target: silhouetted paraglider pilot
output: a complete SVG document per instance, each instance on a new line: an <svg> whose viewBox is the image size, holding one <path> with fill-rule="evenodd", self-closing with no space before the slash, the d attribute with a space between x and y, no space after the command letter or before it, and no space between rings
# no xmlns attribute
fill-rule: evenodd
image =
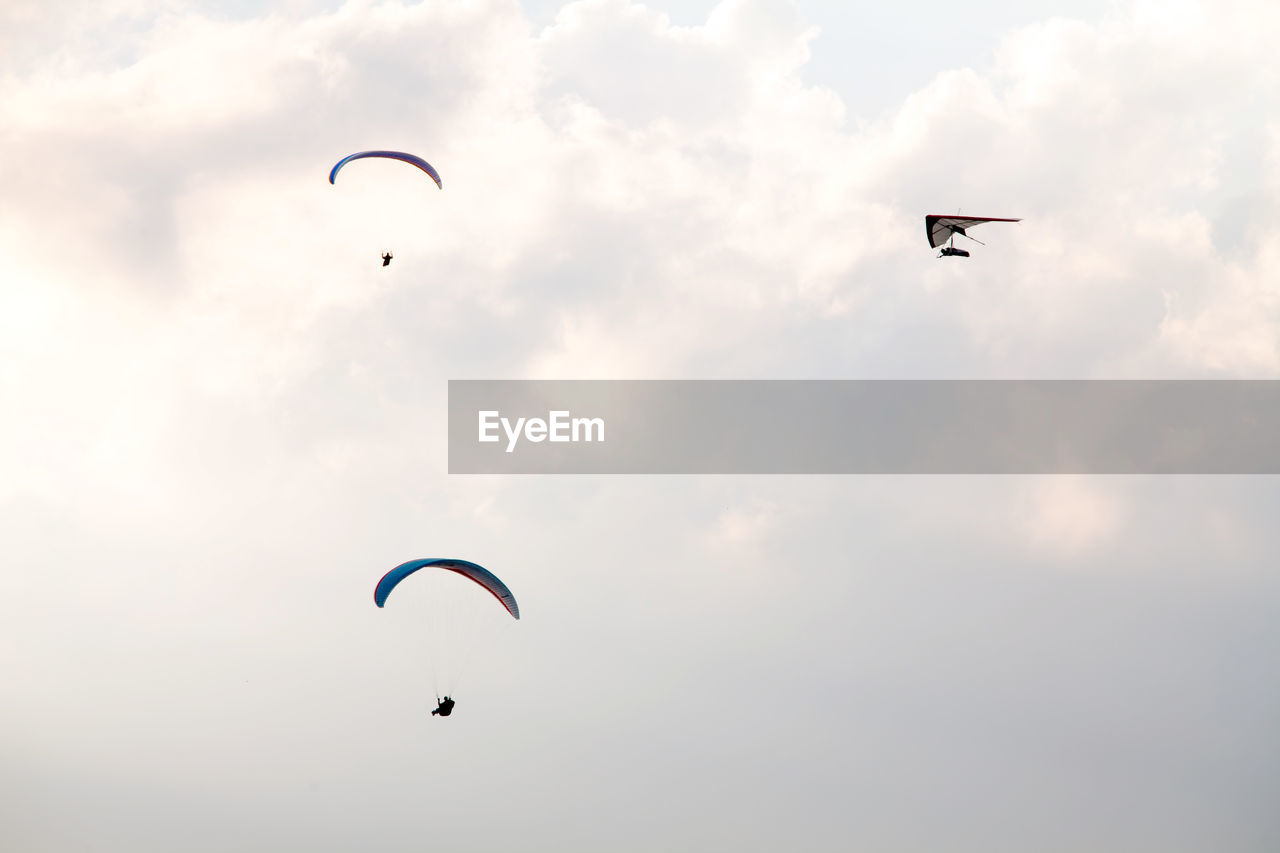
<svg viewBox="0 0 1280 853"><path fill-rule="evenodd" d="M393 255L389 252L383 254L382 259L384 268L389 265L393 257Z"/></svg>
<svg viewBox="0 0 1280 853"><path fill-rule="evenodd" d="M442 700L438 700L438 708L432 711L432 715L449 716L455 704L454 700L446 695Z"/></svg>

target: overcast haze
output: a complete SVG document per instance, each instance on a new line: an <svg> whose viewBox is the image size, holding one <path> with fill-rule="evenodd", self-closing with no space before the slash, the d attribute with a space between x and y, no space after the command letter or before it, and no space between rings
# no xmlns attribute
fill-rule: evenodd
<svg viewBox="0 0 1280 853"><path fill-rule="evenodd" d="M556 378L1280 378L1280 64L1280 9L1270 2L875 4L756 2L246 2L5 2L0 18L0 652L0 848L16 851L522 850L527 851L1273 851L1280 848L1279 482L1264 477L448 477L446 380ZM407 583L383 611L371 602L374 582L398 562L432 555L472 559L502 576L520 601L520 622L481 613L454 716L438 720L417 615L427 593ZM934 259L921 218L954 211L1024 220L982 226L971 259ZM404 163L362 161L327 183L338 158L368 147L415 151L440 170L443 191Z"/></svg>

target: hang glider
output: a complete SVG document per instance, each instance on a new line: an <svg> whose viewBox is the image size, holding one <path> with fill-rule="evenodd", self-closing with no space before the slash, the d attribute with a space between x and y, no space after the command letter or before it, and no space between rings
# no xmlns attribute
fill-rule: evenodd
<svg viewBox="0 0 1280 853"><path fill-rule="evenodd" d="M926 215L925 220L926 231L930 246L934 248L942 247L938 257L950 256L969 257L970 253L963 249L954 248L954 236L958 234L983 245L981 241L971 237L966 233L968 229L987 222L1017 222L1022 220L1015 218L980 217L955 215ZM943 243L949 243L944 248Z"/></svg>

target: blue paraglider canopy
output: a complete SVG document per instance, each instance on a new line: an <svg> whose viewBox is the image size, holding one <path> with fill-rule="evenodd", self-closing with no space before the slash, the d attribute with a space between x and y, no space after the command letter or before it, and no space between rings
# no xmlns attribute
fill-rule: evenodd
<svg viewBox="0 0 1280 853"><path fill-rule="evenodd" d="M400 582L410 575L424 568L436 568L451 571L468 578L486 589L499 600L506 609L515 619L519 619L519 609L513 594L501 580L482 566L465 560L446 558L431 558L414 560L401 564L390 571L381 578L375 588L374 596L375 604L381 608L392 591Z"/></svg>
<svg viewBox="0 0 1280 853"><path fill-rule="evenodd" d="M399 160L413 165L422 170L434 180L438 187L442 190L442 182L436 170L426 161L416 155L404 152L381 150L372 150L351 154L337 162L332 169L329 176L330 183L334 184L337 173L348 163L355 160L367 158L383 158Z"/></svg>

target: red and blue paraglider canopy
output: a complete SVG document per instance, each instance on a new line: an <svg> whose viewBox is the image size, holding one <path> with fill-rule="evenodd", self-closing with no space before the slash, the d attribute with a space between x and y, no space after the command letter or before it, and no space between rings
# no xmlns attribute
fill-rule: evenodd
<svg viewBox="0 0 1280 853"><path fill-rule="evenodd" d="M372 150L351 154L337 162L332 169L329 176L330 183L334 184L337 173L348 163L355 160L367 158L383 158L399 160L415 166L420 169L432 178L440 189L442 189L442 182L436 170L426 161L416 155L404 152L381 150Z"/></svg>
<svg viewBox="0 0 1280 853"><path fill-rule="evenodd" d="M486 569L474 563L464 560L448 558L431 558L414 560L399 565L383 576L376 585L374 595L375 604L381 608L392 591L402 580L421 569L436 568L451 571L466 577L483 587L498 599L515 620L520 618L518 605L512 593L500 579Z"/></svg>

